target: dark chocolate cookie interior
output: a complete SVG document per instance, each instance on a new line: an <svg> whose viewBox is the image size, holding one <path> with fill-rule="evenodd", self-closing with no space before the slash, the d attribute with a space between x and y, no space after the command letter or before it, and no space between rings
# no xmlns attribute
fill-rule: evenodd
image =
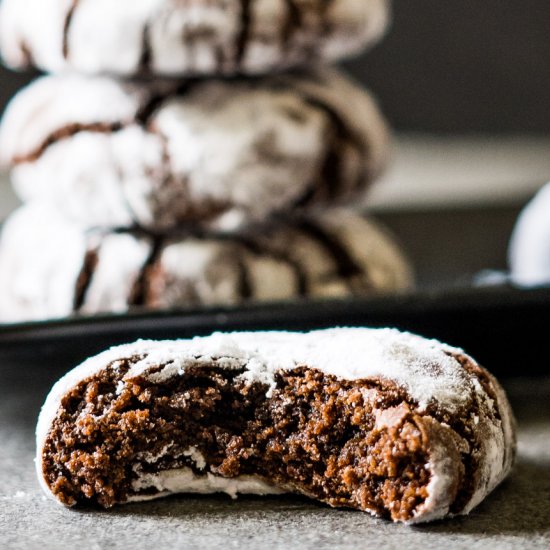
<svg viewBox="0 0 550 550"><path fill-rule="evenodd" d="M188 466L198 476L209 473L228 478L249 475L258 476L278 485L305 493L332 506L365 510L396 520L409 520L425 501L431 473L428 467L430 439L424 418L439 415L434 411L418 414L404 391L392 384L379 381L343 381L307 367L277 372L275 389L267 395L267 385L247 382L240 376L243 371L200 366L186 368L185 374L158 382L139 377L120 383L130 366L131 360L115 362L99 373L81 382L65 395L46 440L43 452L43 474L54 495L65 504L98 504L106 508L135 496L154 496L158 489L135 484L141 476ZM397 418L395 422L376 422L384 411ZM466 484L455 499L464 502L471 490ZM466 464L466 471L476 467L470 459ZM192 454L204 457L199 464ZM458 421L457 430L465 424Z"/></svg>

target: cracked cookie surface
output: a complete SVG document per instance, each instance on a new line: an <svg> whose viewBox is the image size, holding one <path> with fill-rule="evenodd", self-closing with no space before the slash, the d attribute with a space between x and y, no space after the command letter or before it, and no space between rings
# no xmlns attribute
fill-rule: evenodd
<svg viewBox="0 0 550 550"><path fill-rule="evenodd" d="M6 222L0 242L0 283L4 289L0 297L0 321L7 322L65 317L77 313L88 315L112 312L124 312L138 308L163 310L289 300L299 298L331 298L351 296L372 296L409 290L412 286L411 269L398 245L377 223L347 210L335 210L293 219L282 219L272 224L229 235L182 234L154 235L139 230L109 231L85 229L60 219L56 212L39 204L24 207Z"/></svg>
<svg viewBox="0 0 550 550"><path fill-rule="evenodd" d="M282 75L250 80L124 83L103 77L62 76L42 78L23 91L12 102L4 116L0 138L0 156L4 164L11 165L13 183L23 201L39 199L50 203L67 217L92 226L125 227L136 225L156 231L189 224L216 230L232 230L280 211L302 210L317 204L342 202L363 194L385 164L389 148L388 129L372 97L334 70L321 70L304 75Z"/></svg>
<svg viewBox="0 0 550 550"><path fill-rule="evenodd" d="M0 10L0 45L5 61L13 67L22 68L33 65L49 72L75 71L87 74L194 76L205 75L261 74L324 61L333 61L356 54L379 39L386 32L389 16L389 0L116 0L3 0Z"/></svg>

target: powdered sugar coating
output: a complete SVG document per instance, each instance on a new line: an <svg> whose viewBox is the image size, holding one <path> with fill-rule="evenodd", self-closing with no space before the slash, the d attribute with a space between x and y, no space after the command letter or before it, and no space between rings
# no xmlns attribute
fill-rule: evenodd
<svg viewBox="0 0 550 550"><path fill-rule="evenodd" d="M343 380L384 380L392 382L406 390L410 397L409 405L419 412L433 406L450 415L475 403L480 414L475 425L482 443L479 449L478 467L474 475L474 493L459 513L466 513L483 499L507 474L512 466L515 442L513 418L507 399L497 382L490 376L490 382L496 401L492 400L472 372L463 368L457 356L475 365L475 361L460 350L435 341L392 329L340 328L302 334L281 332L217 334L204 338L162 342L140 341L130 345L114 348L87 361L69 373L54 386L42 410L37 428L38 472L42 479L41 451L63 396L81 381L120 361L130 361L131 367L123 379L128 381L141 376L158 383L180 376L188 366L244 370L240 376L247 381L264 383L268 396L275 384L274 373L303 366L319 370ZM460 454L469 452L468 443L446 426L428 417L424 421L430 433L430 480L428 497L411 522L428 521L446 516L461 483ZM174 479L174 487L189 487L188 473L182 472L181 486ZM170 492L170 485L162 481L162 489ZM200 488L215 489L205 482Z"/></svg>
<svg viewBox="0 0 550 550"><path fill-rule="evenodd" d="M213 305L236 305L245 302L271 302L303 297L369 296L403 291L411 288L413 279L409 265L398 245L374 222L347 210L332 210L298 219L280 220L279 224L254 229L229 236L195 236L184 234L154 238L141 232L91 230L59 218L58 213L40 202L32 202L19 210L6 224L0 243L0 278L4 291L0 296L0 322L15 322L66 317L73 314L123 313L136 307L165 310ZM323 235L332 242L333 250L321 239ZM310 224L321 236L307 231ZM288 242L294 243L289 251Z"/></svg>
<svg viewBox="0 0 550 550"><path fill-rule="evenodd" d="M151 243L146 239L140 239L128 234L111 234L102 237L98 244L96 265L85 293L80 311L84 314L92 314L106 311L123 313L128 310L128 298L134 289L151 252ZM93 247L93 236L91 242Z"/></svg>
<svg viewBox="0 0 550 550"><path fill-rule="evenodd" d="M362 193L384 166L389 150L388 130L372 97L335 71L321 70L305 75L278 75L255 81L203 81L184 84L165 82L130 84L100 77L90 78L75 75L42 78L16 96L6 111L0 134L0 162L12 166L12 181L22 200L48 201L65 216L91 226L126 227L136 224L158 231L185 224L230 231L278 212L305 208L313 204L346 200Z"/></svg>
<svg viewBox="0 0 550 550"><path fill-rule="evenodd" d="M158 498L172 494L200 494L204 495L218 493L224 493L236 499L239 494L244 495L248 494L257 495L280 495L290 492L271 484L260 478L252 476L239 476L235 478L225 478L208 473L201 475L197 475L189 468L181 468L159 472L155 474L144 474L137 478L131 487L137 492L141 490L154 488L158 492L153 498ZM129 498L128 502L137 502L150 500L152 498L145 493L141 495L138 494Z"/></svg>
<svg viewBox="0 0 550 550"><path fill-rule="evenodd" d="M518 219L511 239L509 253L509 261L512 280L522 286L537 286L550 285L550 182L543 187L524 209Z"/></svg>
<svg viewBox="0 0 550 550"><path fill-rule="evenodd" d="M206 470L207 463L203 455L195 447L191 447L182 454L193 461L196 468L205 474L195 474L191 468L185 467L169 470L160 471L156 473L145 473L135 468L133 469L137 476L131 485L136 494L129 497L128 502L137 502L149 500L153 498L144 491L153 489L157 491L154 498L180 493L191 494L201 494L224 493L235 499L240 494L269 495L279 495L289 491L269 483L265 480L255 476L243 475L229 479L214 475ZM148 457L147 462L154 463L162 457L162 452L159 456ZM166 453L170 449L164 449Z"/></svg>
<svg viewBox="0 0 550 550"><path fill-rule="evenodd" d="M17 319L28 318L26 312L32 312L33 318L51 318L67 316L74 308L75 290L87 248L86 238L82 232L66 232L67 226L65 222L56 217L51 217L50 211L33 207L31 211L24 209L17 212L3 225L0 244L0 285L3 290L0 294L0 319L5 321ZM32 263L32 269L28 269L30 259Z"/></svg>
<svg viewBox="0 0 550 550"><path fill-rule="evenodd" d="M177 0L21 0L3 0L0 10L0 48L7 63L18 68L34 65L49 72L75 71L87 74L109 73L124 76L147 74L179 76L234 74L238 73L259 74L320 61L331 61L355 54L378 40L386 32L389 16L389 0L335 0L331 1L277 0L192 0L184 2Z"/></svg>
<svg viewBox="0 0 550 550"><path fill-rule="evenodd" d="M471 499L465 506L463 513L468 513L484 499L487 494L503 481L509 472L514 462L516 441L515 430L515 420L503 389L494 377L490 377L492 389L496 397L495 401L485 394L478 381L474 381L478 398L483 404L482 410L497 410L500 415L500 425L494 422L487 422L485 418L474 418L475 427L482 433L480 453L482 457L477 474L476 489Z"/></svg>
<svg viewBox="0 0 550 550"><path fill-rule="evenodd" d="M16 322L69 317L77 309L85 313L97 313L103 311L126 311L128 307L128 296L148 257L151 245L147 240L120 234L103 235L99 232L92 231L88 234L78 226L60 218L49 208L39 202L21 208L4 223L0 240L0 281L5 289L0 295L0 322ZM81 277L89 253L93 253L97 258L91 268L95 276L89 282L82 304L77 305Z"/></svg>

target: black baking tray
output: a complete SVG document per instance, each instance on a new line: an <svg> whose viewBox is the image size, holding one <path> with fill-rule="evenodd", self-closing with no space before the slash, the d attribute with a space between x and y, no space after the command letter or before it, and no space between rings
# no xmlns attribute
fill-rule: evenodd
<svg viewBox="0 0 550 550"><path fill-rule="evenodd" d="M550 288L528 290L500 286L445 289L384 298L322 301L309 301L234 308L220 308L198 311L148 312L85 318L76 318L60 321L0 326L0 364L17 362L23 368L30 366L64 370L87 357L111 346L139 339L185 338L220 331L255 330L305 330L336 326L394 327L441 340L464 349L496 374L502 376L547 375L550 371L547 346L550 323Z"/></svg>

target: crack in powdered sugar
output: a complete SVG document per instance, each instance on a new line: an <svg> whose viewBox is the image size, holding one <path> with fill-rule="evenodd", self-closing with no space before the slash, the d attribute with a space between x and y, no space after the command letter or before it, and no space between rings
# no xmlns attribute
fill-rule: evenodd
<svg viewBox="0 0 550 550"><path fill-rule="evenodd" d="M73 0L72 4L67 12L63 27L62 50L62 54L64 59L68 59L70 51L69 42L69 35L71 26L74 16L74 14L80 0Z"/></svg>
<svg viewBox="0 0 550 550"><path fill-rule="evenodd" d="M240 67L244 60L249 41L252 22L251 6L252 0L241 0L241 28L236 40L236 66Z"/></svg>

